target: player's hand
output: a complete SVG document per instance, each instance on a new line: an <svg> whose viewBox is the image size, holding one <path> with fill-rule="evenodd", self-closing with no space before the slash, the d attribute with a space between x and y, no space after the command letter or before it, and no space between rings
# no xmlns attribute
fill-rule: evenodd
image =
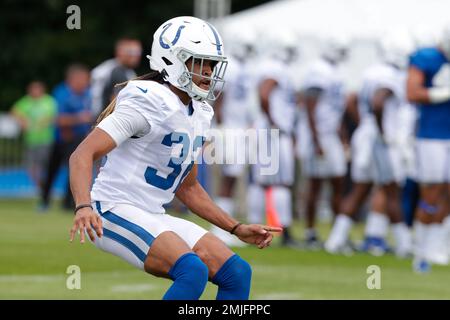
<svg viewBox="0 0 450 320"><path fill-rule="evenodd" d="M258 246L258 248L262 249L269 246L273 238L272 232L281 232L283 228L254 224L243 224L238 226L234 233L241 241L251 244L254 244Z"/></svg>
<svg viewBox="0 0 450 320"><path fill-rule="evenodd" d="M100 239L103 233L102 221L100 216L94 213L94 211L89 207L79 209L74 218L73 226L70 231L70 242L72 242L74 238L76 232L79 231L80 235L80 242L83 243L85 242L85 231L87 232L91 241L94 241L94 231Z"/></svg>

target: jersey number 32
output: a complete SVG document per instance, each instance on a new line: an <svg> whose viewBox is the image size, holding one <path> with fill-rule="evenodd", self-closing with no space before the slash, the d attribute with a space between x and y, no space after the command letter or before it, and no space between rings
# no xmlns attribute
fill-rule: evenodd
<svg viewBox="0 0 450 320"><path fill-rule="evenodd" d="M161 189L166 190L170 189L174 184L178 176L182 174L177 186L173 192L176 192L180 184L188 173L189 173L194 163L194 159L192 159L189 165L185 169L183 173L182 166L189 153L190 143L190 137L185 133L174 132L164 136L164 137L161 143L165 146L172 147L173 144L182 144L182 148L179 157L171 157L167 165L168 167L174 170L164 178L157 174L157 169L148 166L145 172L145 178L147 183ZM202 147L205 141L204 136L197 136L194 140L192 152L195 153L197 149Z"/></svg>

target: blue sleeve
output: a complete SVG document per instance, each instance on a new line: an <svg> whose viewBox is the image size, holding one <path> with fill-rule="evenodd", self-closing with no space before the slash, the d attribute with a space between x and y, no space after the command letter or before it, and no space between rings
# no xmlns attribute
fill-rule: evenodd
<svg viewBox="0 0 450 320"><path fill-rule="evenodd" d="M417 51L410 56L409 62L410 66L413 66L422 71L425 72L427 71L428 60L430 60L425 57L422 51Z"/></svg>
<svg viewBox="0 0 450 320"><path fill-rule="evenodd" d="M66 105L65 101L67 100L68 93L64 84L60 84L53 90L52 95L56 101L57 105L58 114L65 113L66 113Z"/></svg>

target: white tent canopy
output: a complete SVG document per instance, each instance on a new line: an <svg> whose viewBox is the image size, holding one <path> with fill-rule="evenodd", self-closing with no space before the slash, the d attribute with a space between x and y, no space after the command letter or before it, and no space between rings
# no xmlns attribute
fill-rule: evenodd
<svg viewBox="0 0 450 320"><path fill-rule="evenodd" d="M301 82L303 68L310 60L315 58L320 48L320 39L332 35L340 35L351 39L351 47L349 60L342 66L345 81L350 89L359 88L362 72L366 67L379 59L374 40L381 39L384 35L401 30L405 34L409 33L417 46L432 45L436 42L444 25L450 23L450 0L277 0L226 17L215 22L224 37L225 41L230 40L236 32L249 32L256 35L255 41L263 48L265 40L270 47L271 41L269 34L273 35L284 30L291 30L298 36L301 59L297 74L297 81Z"/></svg>
<svg viewBox="0 0 450 320"><path fill-rule="evenodd" d="M219 24L225 33L228 29L237 29L244 30L243 25L261 32L282 28L294 29L299 36L325 36L331 32L341 33L356 38L374 38L393 29L406 29L413 33L429 33L434 34L440 30L445 24L450 22L450 0L445 0L278 0L244 11L225 17Z"/></svg>

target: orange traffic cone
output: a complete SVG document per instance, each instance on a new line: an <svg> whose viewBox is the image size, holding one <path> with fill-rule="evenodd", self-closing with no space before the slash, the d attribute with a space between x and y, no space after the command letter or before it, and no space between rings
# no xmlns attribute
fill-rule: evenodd
<svg viewBox="0 0 450 320"><path fill-rule="evenodd" d="M282 227L281 222L280 224L278 213L277 213L273 197L273 192L271 187L270 187L265 190L266 205L266 213L267 225L274 227Z"/></svg>

